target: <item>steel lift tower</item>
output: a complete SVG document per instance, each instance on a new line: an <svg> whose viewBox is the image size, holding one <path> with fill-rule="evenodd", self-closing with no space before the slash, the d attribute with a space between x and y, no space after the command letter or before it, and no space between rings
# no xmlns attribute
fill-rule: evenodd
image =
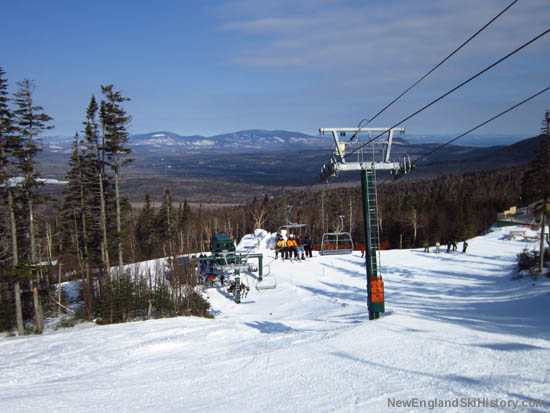
<svg viewBox="0 0 550 413"><path fill-rule="evenodd" d="M332 133L335 145L334 154L330 161L321 168L321 183L340 172L355 171L360 171L362 188L362 206L364 222L364 231L366 243L365 250L367 277L369 320L376 319L385 311L384 301L383 282L378 270L377 253L379 245L376 180L376 170L387 170L395 177L405 174L411 169L410 158L404 157L402 162L391 162L390 157L392 141L394 132L405 133L404 128L319 128L319 134ZM364 141L360 138L361 134L384 133L384 138ZM341 142L339 136L344 136L350 132L354 136L348 141Z"/></svg>

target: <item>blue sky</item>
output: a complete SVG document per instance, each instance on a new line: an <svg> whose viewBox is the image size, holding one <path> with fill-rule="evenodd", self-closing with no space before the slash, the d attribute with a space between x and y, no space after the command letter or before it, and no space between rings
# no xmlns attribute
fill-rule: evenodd
<svg viewBox="0 0 550 413"><path fill-rule="evenodd" d="M6 71L11 91L15 91L15 82L28 77L36 82L35 100L54 118L54 134L71 135L80 128L91 93L100 94L100 84L112 84L131 100L125 107L132 116L131 133L167 130L186 135L209 135L253 128L294 130L315 135L319 127L353 127L363 118L372 116L512 1L508 0L356 0L291 0L117 1L5 0L2 9L0 66ZM403 125L410 134L458 134L550 85L550 35L546 36L457 92ZM550 0L522 0L451 60L372 123L376 127L390 126L550 27ZM549 92L477 132L490 135L518 135L518 139L537 135L545 110L550 109Z"/></svg>

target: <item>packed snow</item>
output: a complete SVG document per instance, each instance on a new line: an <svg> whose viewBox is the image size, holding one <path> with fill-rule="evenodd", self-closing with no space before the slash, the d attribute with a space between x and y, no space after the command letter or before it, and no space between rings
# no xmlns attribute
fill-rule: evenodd
<svg viewBox="0 0 550 413"><path fill-rule="evenodd" d="M275 260L269 234L260 230L242 240L238 248L263 252L266 280L276 281L277 289L256 290L256 274L242 275L252 289L239 305L220 285L206 290L216 319L185 317L102 326L85 323L70 329L50 331L41 336L7 337L0 339L0 410L7 412L111 412L157 411L162 412L279 412L486 411L548 411L550 407L550 278L516 277L516 255L525 248L534 249L539 244L505 235L523 228L500 229L470 240L467 252L453 251L392 250L381 252L380 267L384 280L386 311L379 320L367 320L364 261L359 251L349 255L315 257L301 262Z"/></svg>

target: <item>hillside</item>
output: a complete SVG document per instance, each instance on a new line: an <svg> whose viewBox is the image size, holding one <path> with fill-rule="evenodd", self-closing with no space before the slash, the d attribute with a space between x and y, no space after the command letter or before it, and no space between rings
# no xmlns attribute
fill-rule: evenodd
<svg viewBox="0 0 550 413"><path fill-rule="evenodd" d="M299 263L273 261L273 251L262 250L277 289L256 291L254 275L244 276L253 289L239 306L219 287L207 289L216 319L179 318L103 326L88 324L39 336L0 339L1 355L0 404L6 412L59 411L222 411L226 412L301 411L313 412L338 411L413 411L403 403L427 403L423 407L416 405L418 411L429 411L429 403L445 402L454 403L438 411L547 411L548 407L535 406L537 400L550 401L550 333L547 314L550 303L550 282L549 278L514 280L516 253L536 245L503 237L511 229L501 229L470 240L468 252L423 253L419 250L381 251L381 270L385 280L386 312L380 320L367 320L364 265L360 255L318 257Z"/></svg>

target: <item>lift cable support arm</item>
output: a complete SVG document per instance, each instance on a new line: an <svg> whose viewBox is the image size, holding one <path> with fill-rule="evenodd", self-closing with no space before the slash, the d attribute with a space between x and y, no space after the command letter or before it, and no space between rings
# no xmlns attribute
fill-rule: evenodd
<svg viewBox="0 0 550 413"><path fill-rule="evenodd" d="M348 171L375 170L390 170L394 176L407 172L410 167L410 162L390 162L391 147L393 140L393 136L394 132L405 133L405 128L320 128L319 130L320 134L331 133L333 137L335 146L334 155L327 164L322 165L320 177L323 183L329 178L336 175L340 172ZM347 133L354 133L354 136L362 132L388 132L388 139L377 143L384 146L383 152L380 161L365 161L363 154L363 145L359 142L350 142L352 141L343 142L340 140L339 135L343 136ZM360 151L352 151L359 156L357 161L346 160L347 151L347 147L359 145Z"/></svg>

